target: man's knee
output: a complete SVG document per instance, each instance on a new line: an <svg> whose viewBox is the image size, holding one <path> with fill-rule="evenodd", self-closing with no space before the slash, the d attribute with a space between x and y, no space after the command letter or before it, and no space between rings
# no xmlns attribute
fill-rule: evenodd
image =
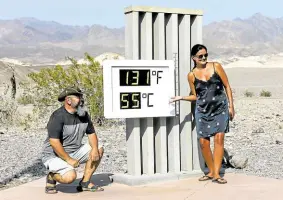
<svg viewBox="0 0 283 200"><path fill-rule="evenodd" d="M73 170L66 172L62 177L62 178L66 184L69 184L75 181L77 177L76 171L74 170Z"/></svg>

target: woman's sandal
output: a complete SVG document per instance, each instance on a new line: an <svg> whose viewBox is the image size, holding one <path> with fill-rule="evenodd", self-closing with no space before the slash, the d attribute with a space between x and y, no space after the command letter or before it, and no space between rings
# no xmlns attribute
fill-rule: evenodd
<svg viewBox="0 0 283 200"><path fill-rule="evenodd" d="M213 179L214 178L207 175L202 176L204 177L199 178L199 181L205 181Z"/></svg>
<svg viewBox="0 0 283 200"><path fill-rule="evenodd" d="M92 187L89 187L90 181L85 182L81 182L83 181L81 180L78 187L77 188L78 191L85 191L96 192L103 191L105 190L101 187L97 185L93 185Z"/></svg>
<svg viewBox="0 0 283 200"><path fill-rule="evenodd" d="M225 184L228 182L223 178L217 178L215 179L214 179L211 181L219 184Z"/></svg>
<svg viewBox="0 0 283 200"><path fill-rule="evenodd" d="M56 188L56 181L52 179L48 178L50 177L50 173L49 173L46 178L46 182L45 193L50 194L56 194L58 192Z"/></svg>

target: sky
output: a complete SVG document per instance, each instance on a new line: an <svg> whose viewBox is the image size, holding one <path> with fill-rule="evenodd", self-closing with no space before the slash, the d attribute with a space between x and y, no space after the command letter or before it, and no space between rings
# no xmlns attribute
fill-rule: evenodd
<svg viewBox="0 0 283 200"><path fill-rule="evenodd" d="M172 8L177 8L198 9L203 10L204 14L203 23L205 25L215 21L230 20L239 17L244 19L249 17L256 13L260 13L266 16L274 18L283 17L282 8L283 4L283 0L270 0L266 1L252 0L199 0L195 1L187 0L47 0L0 0L0 19L12 19L24 17L33 17L41 20L54 21L68 25L90 25L97 24L104 25L111 28L118 28L123 27L125 22L124 13L124 8L130 6L154 6Z"/></svg>

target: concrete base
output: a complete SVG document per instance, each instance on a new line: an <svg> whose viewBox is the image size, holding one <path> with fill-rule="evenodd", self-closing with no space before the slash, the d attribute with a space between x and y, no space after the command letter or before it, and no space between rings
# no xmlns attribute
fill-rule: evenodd
<svg viewBox="0 0 283 200"><path fill-rule="evenodd" d="M159 174L157 173L153 175L148 175L144 174L139 176L135 176L126 174L115 174L111 176L112 181L115 183L124 184L130 186L146 185L147 184L160 182L178 180L184 179L188 178L201 176L209 172L207 168L203 171L199 170L197 170L190 172L183 171L179 173L175 173ZM221 168L220 173L220 174L224 174L228 172L233 172L233 169L228 168Z"/></svg>
<svg viewBox="0 0 283 200"><path fill-rule="evenodd" d="M197 172L185 173L187 172L176 173L158 174L150 175L146 175L144 174L140 176L134 176L126 174L114 174L112 177L114 183L118 183L127 185L131 186L142 185L159 182L170 181L174 180L178 180L184 178L196 176L202 174L202 172L200 171L195 171Z"/></svg>
<svg viewBox="0 0 283 200"><path fill-rule="evenodd" d="M227 184L221 185L207 181L202 182L198 181L198 178L191 178L174 181L170 181L163 183L139 186L128 186L120 184L110 184L108 181L108 174L103 176L95 175L93 176L93 180L98 184L102 186L104 185L104 192L79 192L75 189L77 185L59 184L57 185L58 193L55 195L48 195L44 193L45 181L45 177L17 187L10 188L0 191L0 200L53 200L57 199L78 200L88 200L92 199L107 200L154 200L158 199L167 200L219 200L265 200L269 199L276 200L282 200L283 192L282 188L283 184L282 180L245 175L246 174L226 173L225 178L228 182ZM100 182L102 178L104 181Z"/></svg>

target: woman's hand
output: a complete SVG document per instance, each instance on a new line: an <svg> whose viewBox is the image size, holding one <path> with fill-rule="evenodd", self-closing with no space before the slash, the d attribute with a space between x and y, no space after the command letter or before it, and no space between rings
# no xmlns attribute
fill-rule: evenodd
<svg viewBox="0 0 283 200"><path fill-rule="evenodd" d="M235 115L234 106L230 106L229 109L230 121L232 121Z"/></svg>
<svg viewBox="0 0 283 200"><path fill-rule="evenodd" d="M181 96L173 96L175 97L171 97L170 102L171 103L175 102L176 101L182 100L184 98Z"/></svg>

